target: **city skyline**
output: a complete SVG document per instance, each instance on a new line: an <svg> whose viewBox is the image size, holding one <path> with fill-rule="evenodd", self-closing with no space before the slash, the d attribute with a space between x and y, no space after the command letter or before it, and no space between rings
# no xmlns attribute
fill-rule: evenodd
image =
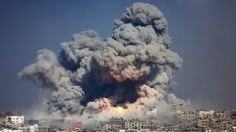
<svg viewBox="0 0 236 132"><path fill-rule="evenodd" d="M171 49L177 52L184 60L182 68L177 73L173 80L172 88L174 93L179 97L190 100L195 106L203 106L220 108L235 107L235 86L236 73L234 69L236 62L234 59L236 55L234 51L236 39L235 25L236 19L234 14L236 2L232 1L217 1L211 0L207 2L201 1L190 2L184 1L180 2L168 1L144 1L158 7L164 14L168 21L169 29L169 34L172 39ZM102 37L107 37L111 32L113 25L113 20L120 17L125 8L132 5L135 1L122 2L118 1L113 2L105 1L95 4L91 1L85 2L79 2L73 1L70 3L59 2L55 7L54 2L28 2L24 4L19 2L14 1L10 2L6 1L1 1L1 11L0 16L3 21L0 22L1 32L0 30L1 52L1 58L3 62L0 69L2 74L0 77L1 86L0 99L0 108L6 108L15 109L25 107L30 107L37 103L38 98L38 92L35 85L29 82L18 80L17 73L21 71L25 65L30 64L35 57L36 51L43 48L49 48L59 54L60 43L71 39L72 34L80 32L89 29L93 29L99 32Z"/></svg>

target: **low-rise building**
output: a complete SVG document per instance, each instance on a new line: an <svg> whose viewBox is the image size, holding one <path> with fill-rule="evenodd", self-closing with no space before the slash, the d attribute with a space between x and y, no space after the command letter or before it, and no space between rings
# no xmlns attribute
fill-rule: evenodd
<svg viewBox="0 0 236 132"><path fill-rule="evenodd" d="M6 116L7 121L15 125L16 126L20 126L24 125L24 116Z"/></svg>
<svg viewBox="0 0 236 132"><path fill-rule="evenodd" d="M198 118L210 118L214 116L215 112L214 110L210 110L208 111L198 111Z"/></svg>
<svg viewBox="0 0 236 132"><path fill-rule="evenodd" d="M131 120L125 120L125 129L130 130L141 130L143 126L144 122L141 121L137 119L133 119Z"/></svg>
<svg viewBox="0 0 236 132"><path fill-rule="evenodd" d="M199 118L197 122L197 126L204 128L209 128L210 124L210 119L208 118Z"/></svg>
<svg viewBox="0 0 236 132"><path fill-rule="evenodd" d="M38 132L51 132L52 131L50 127L40 126L38 128Z"/></svg>
<svg viewBox="0 0 236 132"><path fill-rule="evenodd" d="M0 130L0 132L23 132L23 130L18 130L6 129L2 129L4 130Z"/></svg>
<svg viewBox="0 0 236 132"><path fill-rule="evenodd" d="M38 130L39 126L36 124L32 125L28 125L23 127L18 128L24 132L38 132Z"/></svg>
<svg viewBox="0 0 236 132"><path fill-rule="evenodd" d="M171 108L174 113L181 114L185 111L188 111L188 105L183 103L178 103L180 104L172 104Z"/></svg>

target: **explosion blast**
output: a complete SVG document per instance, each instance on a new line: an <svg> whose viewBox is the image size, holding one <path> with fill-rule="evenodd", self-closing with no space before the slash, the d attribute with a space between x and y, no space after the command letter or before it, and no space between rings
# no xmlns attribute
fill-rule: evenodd
<svg viewBox="0 0 236 132"><path fill-rule="evenodd" d="M47 112L51 115L66 118L70 118L74 116L78 118L89 119L104 120L112 116L123 116L127 118L135 117L144 118L147 110L154 106L159 106L158 113L165 112L171 102L184 101L176 98L174 94L169 92L168 88L173 75L181 66L182 60L177 54L170 50L171 40L167 31L167 21L159 9L149 4L141 3L135 3L131 7L127 8L121 19L115 20L114 25L113 32L111 36L105 39L101 38L98 33L92 30L84 31L73 36L72 40L61 44L62 49L58 57L53 51L45 49L40 50L33 64L26 67L19 74L20 78L32 80L41 88L50 90L50 95L47 99Z"/></svg>

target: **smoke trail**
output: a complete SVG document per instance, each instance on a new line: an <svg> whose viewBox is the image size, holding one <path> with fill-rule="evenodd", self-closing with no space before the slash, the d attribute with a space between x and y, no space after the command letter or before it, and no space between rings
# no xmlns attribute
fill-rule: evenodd
<svg viewBox="0 0 236 132"><path fill-rule="evenodd" d="M73 118L96 119L100 120L123 114L128 118L133 116L143 118L145 117L145 113L150 107L159 106L159 113L168 109L171 102L184 101L176 98L172 93L169 93L168 88L174 73L181 67L182 59L174 52L170 50L171 40L167 31L167 21L159 9L149 4L141 3L134 3L131 7L127 8L121 19L115 20L115 24L112 35L106 39L102 39L99 34L92 30L84 31L78 34L73 35L72 40L61 44L62 49L58 58L52 51L44 49L39 51L34 63L26 67L19 74L20 78L31 80L38 84L40 88L50 89L51 93L48 99L48 113L65 118Z"/></svg>

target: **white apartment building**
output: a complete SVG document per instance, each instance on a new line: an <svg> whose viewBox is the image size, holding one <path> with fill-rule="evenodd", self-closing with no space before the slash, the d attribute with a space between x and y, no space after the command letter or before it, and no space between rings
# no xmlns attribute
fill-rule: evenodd
<svg viewBox="0 0 236 132"><path fill-rule="evenodd" d="M24 124L24 116L6 116L6 119L10 122L11 122L16 125L20 125L19 126Z"/></svg>
<svg viewBox="0 0 236 132"><path fill-rule="evenodd" d="M23 132L38 132L39 128L38 130L39 126L37 124L33 125L30 125L18 128L21 130L23 130Z"/></svg>

